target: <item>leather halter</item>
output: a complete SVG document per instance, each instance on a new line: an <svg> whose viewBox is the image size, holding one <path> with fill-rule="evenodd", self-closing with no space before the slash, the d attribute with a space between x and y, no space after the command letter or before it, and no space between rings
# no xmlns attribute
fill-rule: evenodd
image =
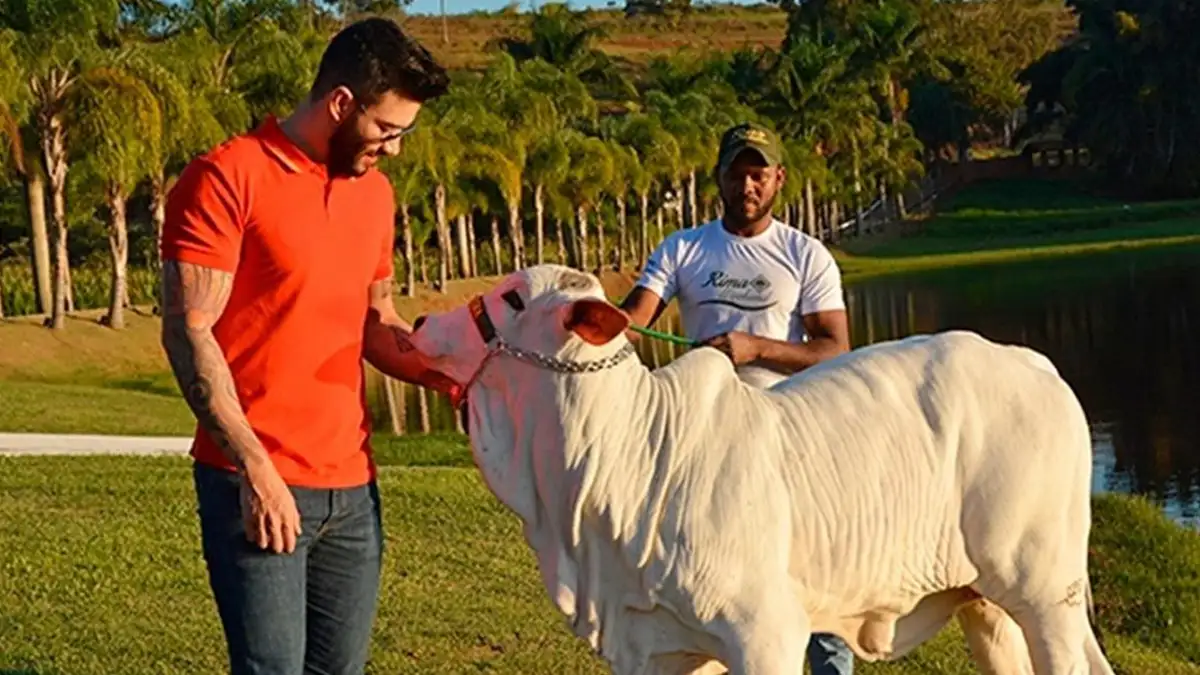
<svg viewBox="0 0 1200 675"><path fill-rule="evenodd" d="M615 353L597 360L580 362L566 360L529 351L510 345L499 335L494 323L488 313L482 295L476 295L467 305L474 324L487 349L487 353L470 378L461 387L451 399L451 404L457 409L466 401L470 388L478 379L491 359L503 353L519 360L553 372L577 374L595 372L613 367L635 353L635 345L628 343ZM503 295L505 301L519 311L525 308L519 297L513 290Z"/></svg>

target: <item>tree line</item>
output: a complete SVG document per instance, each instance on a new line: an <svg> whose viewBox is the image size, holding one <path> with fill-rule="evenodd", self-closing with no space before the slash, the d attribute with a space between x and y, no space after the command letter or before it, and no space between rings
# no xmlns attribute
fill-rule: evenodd
<svg viewBox="0 0 1200 675"><path fill-rule="evenodd" d="M721 204L711 175L719 133L734 123L753 118L780 130L791 177L777 203L779 217L827 241L858 233L871 223L905 217L905 191L940 162L966 161L968 148L1007 147L1020 132L1025 93L1018 75L1060 46L1073 29L1060 4L1038 0L988 0L963 4L926 0L781 0L788 26L781 44L748 47L728 53L666 53L633 70L596 46L602 36L586 15L552 3L529 15L526 35L495 38L485 70L454 72L451 93L429 104L399 155L380 164L392 181L397 201L397 272L404 294L425 283L444 290L449 279L501 273L549 259L590 270L636 268L665 233L718 216ZM164 199L179 171L193 156L273 115L285 115L306 92L329 35L358 16L339 3L287 0L193 0L179 4L149 0L10 0L0 7L0 150L0 312L48 314L47 326L62 328L66 311L106 306L105 323L119 329L129 304L153 303Z"/></svg>

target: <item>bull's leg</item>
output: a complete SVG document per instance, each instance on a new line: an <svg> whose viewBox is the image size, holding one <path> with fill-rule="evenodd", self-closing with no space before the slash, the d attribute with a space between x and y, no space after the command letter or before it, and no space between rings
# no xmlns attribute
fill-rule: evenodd
<svg viewBox="0 0 1200 675"><path fill-rule="evenodd" d="M957 618L965 635L973 660L983 675L1033 675L1034 671L1030 660L1029 651L1019 625L1000 607L985 599L980 599L962 606L958 611Z"/></svg>
<svg viewBox="0 0 1200 675"><path fill-rule="evenodd" d="M1091 634L1086 615L1081 609L1067 604L1057 603L1031 608L1014 616L1020 626L1028 644L1035 675L1095 675L1089 665L1087 650L1088 639Z"/></svg>

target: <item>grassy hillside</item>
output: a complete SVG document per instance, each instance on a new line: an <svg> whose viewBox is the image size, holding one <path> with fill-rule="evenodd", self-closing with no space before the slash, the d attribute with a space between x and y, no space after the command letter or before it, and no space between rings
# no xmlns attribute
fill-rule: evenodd
<svg viewBox="0 0 1200 675"><path fill-rule="evenodd" d="M729 52L746 46L778 48L786 31L786 13L772 5L762 4L753 6L715 5L694 8L690 13L671 17L638 16L626 18L621 10L589 10L584 12L590 22L602 32L596 46L629 68L643 66L655 56L679 53ZM505 10L504 12L446 16L449 43L443 42L443 22L440 17L416 16L400 19L403 26L426 45L435 56L451 68L480 69L487 61L486 45L493 39L501 37L524 37L528 35L528 19L525 15ZM1075 19L1062 3L1047 2L1040 9L1047 22L1052 22L1063 35L1074 30ZM955 9L966 23L984 9L967 3Z"/></svg>
<svg viewBox="0 0 1200 675"><path fill-rule="evenodd" d="M731 51L746 46L778 47L784 35L787 15L774 6L706 8L674 19L646 17L625 18L621 11L594 10L586 13L590 21L604 33L595 45L627 66L644 64L657 54L669 54L680 50ZM528 35L528 17L510 12L449 16L446 20L450 43L443 42L442 18L421 16L404 18L401 24L431 50L437 58L453 69L473 69L483 67L488 57L485 47L489 41L501 37L524 37Z"/></svg>

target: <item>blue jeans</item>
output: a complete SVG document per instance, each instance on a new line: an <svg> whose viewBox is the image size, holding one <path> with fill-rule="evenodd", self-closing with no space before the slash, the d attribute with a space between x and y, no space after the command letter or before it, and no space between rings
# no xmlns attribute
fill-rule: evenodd
<svg viewBox="0 0 1200 675"><path fill-rule="evenodd" d="M302 531L293 554L279 554L259 548L245 538L240 509L238 478L233 474L196 463L193 470L204 555L210 583L225 636L232 675L361 675L364 671L376 610L383 542L379 495L374 483L355 488L324 490L291 487L301 518Z"/></svg>
<svg viewBox="0 0 1200 675"><path fill-rule="evenodd" d="M807 655L812 675L853 675L853 653L842 639L830 634L816 633L811 636Z"/></svg>

